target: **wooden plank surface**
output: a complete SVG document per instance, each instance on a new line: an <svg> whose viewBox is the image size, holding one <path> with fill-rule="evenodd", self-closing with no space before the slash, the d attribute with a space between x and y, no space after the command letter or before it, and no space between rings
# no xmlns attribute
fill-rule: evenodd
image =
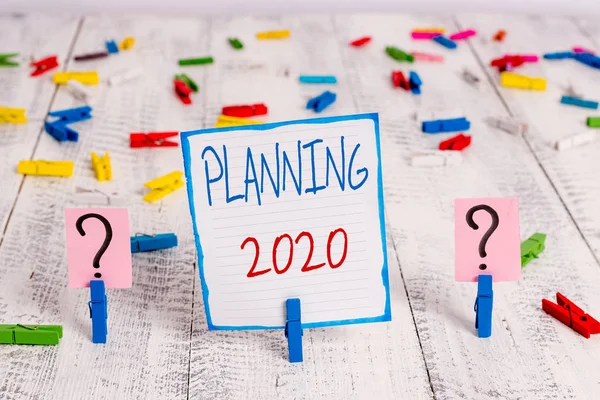
<svg viewBox="0 0 600 400"><path fill-rule="evenodd" d="M597 50L596 44L583 34L578 26L571 20L563 18L545 18L516 16L509 18L475 14L457 15L460 26L476 29L482 35L471 42L480 60L486 67L487 76L495 85L511 115L526 121L530 128L524 138L565 204L589 246L593 249L596 259L600 261L600 211L598 199L600 195L600 180L597 175L600 170L600 140L575 148L559 151L554 147L557 141L579 133L590 131L600 137L598 129L586 128L586 117L600 115L599 111L560 104L560 99L571 88L578 96L595 101L600 101L600 71L573 60L541 60L536 63L528 63L514 71L522 75L545 77L547 81L547 90L541 92L500 87L498 71L489 66L490 61L507 53L533 53L540 54L569 50L576 46ZM504 43L491 43L490 38L500 26L508 32Z"/></svg>
<svg viewBox="0 0 600 400"><path fill-rule="evenodd" d="M78 142L59 143L44 132L34 158L75 160L75 174L71 179L27 177L0 250L0 264L4 273L0 276L0 301L4 322L61 323L65 329L65 336L57 348L0 347L0 384L7 398L32 398L36 395L46 398L77 398L88 397L114 399L186 398L188 389L189 360L195 268L195 252L185 190L181 190L156 204L142 202L144 182L182 167L180 149L129 149L129 133L135 131L192 129L202 125L202 96L196 99L196 107L186 109L172 93L172 77L176 70L175 60L183 53L201 51L205 43L208 24L201 18L167 18L151 17L86 17L73 54L102 50L106 38L120 40L127 35L136 35L136 50L114 56L102 62L74 63L69 65L70 70L97 70L103 79L120 70L142 65L146 72L141 79L113 88L103 83L94 88L93 119L70 126L81 134ZM78 200L75 194L77 187L111 193L115 192L124 197L129 213L132 234L175 232L181 241L177 248L159 252L136 254L133 261L133 288L128 290L109 289L109 324L108 343L102 346L91 343L91 325L88 308L89 289L67 289L67 275L64 241L64 207L94 206ZM110 152L115 180L102 183L96 181L90 163L90 152ZM57 110L83 105L73 99L66 89L61 87L51 108Z"/></svg>
<svg viewBox="0 0 600 400"><path fill-rule="evenodd" d="M457 29L450 18L358 15L335 17L348 78L359 112L379 111L382 125L382 141L387 215L408 292L436 398L467 398L471 399L504 398L582 398L597 386L599 374L590 364L586 355L599 349L598 343L582 338L543 313L540 302L543 297L552 298L557 290L569 294L587 308L600 303L600 269L563 205L523 139L487 127L483 120L490 115L507 115L503 105L487 81L483 79L479 88L470 87L459 76L465 67L484 79L484 74L467 44L461 43L458 49L450 51L430 42L412 42L409 35L410 28L421 26L446 26L452 31ZM461 197L519 197L522 239L537 231L548 233L547 250L539 259L525 267L521 282L494 285L493 335L491 339L479 340L474 329L473 305L476 294L476 284L455 283L453 277L453 199ZM472 123L473 144L464 153L464 160L461 166L429 169L409 167L407 158L412 151L434 148L446 135L423 135L418 123L407 117L415 111L460 108ZM385 55L382 48L387 45L395 45L404 49L444 54L447 60L443 65L399 64ZM423 94L418 98L390 86L388 77L392 69L414 69L420 73L423 83ZM374 35L371 47L358 50L342 45L361 35Z"/></svg>
<svg viewBox="0 0 600 400"><path fill-rule="evenodd" d="M35 147L42 128L42 121L46 114L51 100L55 92L55 86L51 80L51 72L34 78L30 78L31 66L29 68L30 56L37 60L50 55L58 55L60 66L57 71L64 67L64 62L76 33L80 18L73 16L60 16L5 14L0 14L0 54L19 53L17 57L10 59L21 64L17 67L0 67L0 107L25 108L28 120L28 124L0 124L0 156L3 166L0 171L0 241L24 176L15 173L17 164L21 160L30 158Z"/></svg>
<svg viewBox="0 0 600 400"><path fill-rule="evenodd" d="M218 17L108 16L86 17L77 37L73 18L73 54L103 50L104 40L136 36L135 49L97 61L67 64L69 70L98 70L103 82L93 89L93 119L71 126L80 133L79 143L58 143L39 128L54 90L50 84L46 105L28 106L39 114L38 122L0 132L2 193L12 193L12 200L0 200L0 220L9 221L0 249L0 320L4 323L62 323L66 334L58 347L0 346L0 399L49 398L240 399L489 398L587 398L599 388L600 375L589 356L600 351L597 341L584 339L542 312L540 302L559 290L592 314L600 301L600 269L594 254L593 222L598 222L593 195L598 186L583 169L586 160L598 170L598 147L576 149L575 156L556 157L543 146L561 132L543 121L559 92L507 95L485 78L493 75L480 65L493 53L528 51L539 53L552 43L536 37L525 19L476 15L452 17L389 15ZM268 121L308 118L316 115L304 109L307 100L329 88L338 94L338 100L320 116L365 112L380 112L393 322L304 330L304 363L288 364L286 339L281 331L208 332L196 266L196 255L185 191L181 190L156 204L143 203L144 182L182 167L180 149L129 149L128 134L135 131L187 130L213 126L222 105L261 102L269 104ZM109 339L107 345L92 345L87 289L67 289L64 243L64 207L93 206L76 197L80 188L114 194L129 210L132 233L176 232L180 246L164 251L133 255L134 285L130 290L109 290ZM476 285L453 282L453 198L486 196L519 197L522 239L539 230L548 234L546 251L524 269L521 282L495 285L493 337L477 339L473 313ZM429 169L408 166L410 152L434 148L445 135L423 135L413 113L459 109L472 121L473 144L465 151L462 166ZM409 32L413 27L441 25L456 30L459 26L476 27L485 37L500 27L531 40L531 49L522 40L499 46L476 39L452 52L430 42L411 42ZM16 161L33 153L33 158L75 160L76 168L72 179L25 177L16 205L12 207L21 177L15 176ZM543 33L557 28L564 38L554 38L557 51L569 43L593 46L570 19L530 18ZM387 45L445 55L445 64L400 64L383 53ZM509 115L505 106L534 127L524 139L487 127L485 117ZM182 105L172 92L172 75L183 70L201 85L191 107ZM392 69L417 70L424 83L421 97L390 87ZM110 152L115 177L112 182L97 183L90 166L90 152ZM582 68L568 73L544 64L544 71L561 81L572 72L574 88L588 92L587 82L596 78ZM120 71L138 66L145 68L141 79L111 88L105 79ZM333 74L339 78L336 87L297 85L299 74ZM291 28L291 39L258 43L253 36L259 30ZM83 105L60 87L49 109L58 110ZM176 59L212 55L214 65L179 69ZM29 86L23 95L13 91L1 101L28 103L37 93ZM466 84L459 76L465 67L483 79L477 88ZM361 50L347 46L349 40L372 34L373 42ZM246 48L237 53L225 39L239 36ZM34 17L27 16L21 24L37 26ZM575 125L580 115L574 111L566 119Z"/></svg>

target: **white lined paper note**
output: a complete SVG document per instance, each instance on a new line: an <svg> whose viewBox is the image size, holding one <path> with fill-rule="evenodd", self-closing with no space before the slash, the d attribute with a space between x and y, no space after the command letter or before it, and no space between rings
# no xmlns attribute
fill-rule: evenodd
<svg viewBox="0 0 600 400"><path fill-rule="evenodd" d="M205 133L195 132L181 133L187 177L194 225L203 257L200 261L204 297L210 329L245 329L282 328L285 324L285 299L298 297L301 301L303 327L390 320L387 276L382 204L375 117L371 115L321 119L332 122L318 123L271 124ZM275 264L273 260L273 247L279 236ZM310 262L306 264L310 250L310 237L314 244ZM257 253L256 242L259 246L257 265L252 268ZM326 246L331 235L329 253Z"/></svg>

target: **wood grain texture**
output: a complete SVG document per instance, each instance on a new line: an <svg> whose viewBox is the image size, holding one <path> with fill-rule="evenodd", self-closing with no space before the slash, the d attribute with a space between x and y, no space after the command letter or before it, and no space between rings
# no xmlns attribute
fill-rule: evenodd
<svg viewBox="0 0 600 400"><path fill-rule="evenodd" d="M18 52L19 56L11 59L20 63L20 67L0 68L0 107L26 108L28 120L28 124L0 124L0 158L3 166L0 171L0 243L10 213L23 180L23 176L16 173L16 167L19 161L31 157L42 128L42 120L46 114L56 86L52 83L50 73L34 78L30 78L29 56L33 56L37 59L53 54L58 55L62 68L78 27L79 18L72 16L23 15L19 14L0 14L0 54Z"/></svg>
<svg viewBox="0 0 600 400"><path fill-rule="evenodd" d="M600 115L599 111L560 104L561 96L566 95L569 87L585 99L600 100L600 70L589 67L574 60L543 60L517 68L514 72L525 75L545 77L547 81L547 91L538 92L500 87L497 71L488 66L490 61L507 53L535 53L540 54L561 51L569 51L574 45L598 50L597 44L582 34L580 28L569 19L514 16L503 18L499 16L465 14L457 16L460 26L475 28L482 35L470 42L486 68L486 74L494 84L511 114L525 121L531 127L524 138L562 199L586 241L595 253L596 259L600 260L600 182L598 175L600 168L600 134L597 129L586 128L586 117ZM562 151L555 150L555 143L559 140L591 129L598 137L594 143ZM503 43L490 43L489 39L500 25L509 33Z"/></svg>
<svg viewBox="0 0 600 400"><path fill-rule="evenodd" d="M355 15L335 17L341 45L363 35L374 35L373 43L362 50L342 46L347 74L359 111L380 111L387 215L412 307L435 395L437 399L546 398L584 398L598 388L598 371L591 366L588 354L599 351L599 342L584 339L543 312L540 305L542 297L552 298L559 289L587 309L599 304L600 269L565 208L523 139L487 127L483 120L490 115L507 114L502 103L485 79L477 89L463 82L459 75L465 66L483 79L484 74L468 45L461 43L455 51L446 50L434 43L410 41L410 28L421 26L446 26L451 31L458 30L451 18L429 17ZM486 196L519 197L522 238L536 231L548 232L547 251L524 269L522 282L494 285L493 337L483 340L478 338L475 331L473 305L476 294L476 284L455 284L453 277L453 198ZM450 135L424 135L417 122L406 117L416 111L459 108L472 123L473 144L464 153L464 160L461 166L442 168L413 168L408 165L408 156L413 151L435 148L440 141ZM401 64L385 56L382 48L387 45L395 45L406 50L416 50L446 55L444 66L423 63ZM423 93L419 98L391 86L388 78L392 69L418 70L423 82Z"/></svg>
<svg viewBox="0 0 600 400"><path fill-rule="evenodd" d="M28 75L35 69L29 66L30 62L54 55L58 56L59 67L53 71L63 70L68 52L73 41L81 18L75 15L61 14L52 16L41 14L0 14L0 54L11 53L20 53L11 60L19 62L20 66L11 68L0 67L0 106L23 108L27 109L27 115L30 121L43 119L47 112L49 104L55 90L55 86L51 80L52 72L33 78Z"/></svg>
<svg viewBox="0 0 600 400"><path fill-rule="evenodd" d="M154 205L142 202L144 182L182 167L181 149L129 149L129 133L133 131L166 130L183 130L201 125L203 109L200 97L194 107L184 108L172 91L172 77L176 70L176 60L181 53L201 51L208 26L202 18L166 18L156 17L88 17L74 48L74 54L101 49L106 39L134 35L137 39L135 50L113 56L104 62L68 65L71 70L97 69L103 78L114 71L142 64L146 72L142 79L111 89L104 83L94 89L93 119L70 126L81 134L78 143L59 143L44 132L34 158L75 160L75 176L70 179L27 177L0 251L0 314L5 322L61 323L66 331L60 346L51 348L0 347L0 391L6 399L35 398L170 399L187 398L195 252L185 190L180 190ZM91 325L87 305L89 290L68 289L64 239L64 207L87 206L75 197L75 187L118 193L126 198L132 234L174 232L179 236L180 246L165 251L135 254L133 263L134 287L129 290L108 290L109 306L109 332L107 345L94 345L91 341ZM111 153L114 181L102 183L96 181L90 163L90 151ZM61 86L51 110L58 110L80 105Z"/></svg>
<svg viewBox="0 0 600 400"><path fill-rule="evenodd" d="M584 168L598 169L597 145L554 156L548 146L563 130L580 127L579 110L565 111L569 124L561 125L554 103L559 101L558 86L568 79L587 96L594 99L595 78L582 66L558 64L538 66L554 82L546 93L506 93L494 86L494 75L480 64L498 53L560 50L567 45L593 46L570 20L476 15L447 16L365 15L262 17L176 17L124 15L86 17L77 38L75 17L72 37L59 40L66 52L74 40L73 54L103 50L105 40L136 36L135 49L101 60L61 65L69 70L98 70L103 82L93 90L93 119L72 125L81 134L78 143L59 143L41 131L40 123L54 92L50 84L46 103L29 107L40 112L37 122L0 131L0 220L8 223L0 248L0 322L5 323L61 323L66 333L58 347L0 346L0 399L323 399L524 399L586 399L600 388L600 375L591 355L600 351L598 340L583 338L541 311L540 301L560 291L593 315L600 303L600 267L589 246L597 250L592 230L597 223L597 182ZM338 101L319 115L379 112L380 116L393 322L304 330L304 362L298 366L287 361L287 343L282 331L208 331L196 266L196 254L185 191L180 190L156 204L143 203L144 182L182 167L180 149L129 149L128 136L133 131L188 130L213 126L222 105L264 102L269 106L268 122L317 116L304 108L307 100L328 88L338 94ZM109 333L107 345L92 345L87 290L68 289L64 237L64 208L92 206L76 197L77 188L118 194L129 209L131 234L176 232L180 246L163 251L133 255L134 287L128 290L109 290ZM474 329L475 284L455 284L453 276L453 198L486 196L519 197L522 239L537 231L548 233L546 251L523 270L523 281L495 285L493 337L479 340ZM465 151L462 165L444 168L413 168L408 165L411 152L435 147L446 135L423 135L413 113L460 108L472 123L473 144ZM410 41L409 31L415 26L475 27L483 35L451 52L432 42ZM32 158L75 160L76 166L73 178L25 177L16 205L12 206L22 178L14 173L17 161L32 154ZM389 58L383 50L388 45L445 55L445 64L401 64ZM524 139L486 126L485 117L508 115L507 109L534 127ZM424 83L421 97L390 86L392 69L417 70ZM185 72L201 85L190 106L183 106L173 93L172 79L175 72ZM90 151L111 154L114 181L97 183L90 165ZM106 85L106 77L138 65L145 69L142 78L113 88ZM299 74L330 74L338 77L337 86L296 84ZM280 28L292 29L290 40L256 42L255 32ZM49 108L57 110L83 105L60 86ZM480 40L500 28L525 39L498 45ZM199 67L177 67L177 58L213 56L216 64ZM478 88L466 84L459 76L465 67L483 79ZM374 41L360 50L347 46L349 41L370 34ZM27 25L46 29L51 17L26 16ZM29 86L24 94L13 93L5 101L43 97ZM237 52L227 44L227 37L239 37L245 49ZM553 38L546 41L536 36L528 24ZM582 23L583 31L594 37L593 29ZM556 29L565 37L553 37L549 30ZM48 47L49 52L60 50L56 44Z"/></svg>
<svg viewBox="0 0 600 400"><path fill-rule="evenodd" d="M196 291L194 306L194 331L191 357L190 398L197 399L304 399L425 398L432 396L414 326L395 255L390 245L389 258L390 289L392 294L392 322L305 330L303 339L304 361L301 365L289 364L287 344L283 331L252 331L208 332L200 291ZM304 16L300 17L256 17L216 18L212 20L209 53L215 56L216 63L205 74L205 90L208 124L213 124L223 105L265 103L269 106L268 121L293 120L325 115L351 114L357 112L351 93L352 89L345 78L343 65L331 18L327 16ZM337 94L338 100L320 115L306 109L306 100L330 89ZM337 75L341 82L336 85L298 85L298 75ZM257 31L289 28L292 32L290 39L275 41L257 41L254 36ZM227 44L226 37L238 36L246 48L236 52Z"/></svg>

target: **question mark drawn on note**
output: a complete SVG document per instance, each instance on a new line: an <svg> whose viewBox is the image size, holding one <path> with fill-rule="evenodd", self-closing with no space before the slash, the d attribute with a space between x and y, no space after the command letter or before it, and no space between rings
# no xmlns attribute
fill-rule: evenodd
<svg viewBox="0 0 600 400"><path fill-rule="evenodd" d="M482 237L479 244L479 253L481 258L485 258L487 255L485 248L487 243L489 239L493 233L497 228L499 224L499 217L496 211L492 208L490 206L481 204L473 207L467 212L466 217L467 224L474 230L478 230L479 226L475 222L473 219L473 215L480 210L486 211L492 218L492 223L486 232ZM480 270L485 270L488 266L485 264L480 264L479 267Z"/></svg>
<svg viewBox="0 0 600 400"><path fill-rule="evenodd" d="M78 232L81 236L85 236L86 234L83 228L83 223L86 219L91 218L95 218L101 221L105 228L106 233L104 241L102 245L96 254L93 261L93 267L99 269L100 267L100 260L108 248L113 236L112 228L108 220L103 216L99 214L93 213L89 213L81 216L77 219L76 224L76 228ZM102 274L97 271L94 275L95 278L101 278Z"/></svg>

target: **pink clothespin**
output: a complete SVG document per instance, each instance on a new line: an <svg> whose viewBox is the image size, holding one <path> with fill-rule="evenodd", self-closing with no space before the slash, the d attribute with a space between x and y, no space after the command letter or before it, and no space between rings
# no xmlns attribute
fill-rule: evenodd
<svg viewBox="0 0 600 400"><path fill-rule="evenodd" d="M587 49L583 47L574 47L572 48L573 52L578 53L584 53L595 54L595 52L591 50Z"/></svg>
<svg viewBox="0 0 600 400"><path fill-rule="evenodd" d="M472 36L474 36L478 33L474 30L470 29L469 30L461 31L453 34L448 38L451 40L459 40L466 39Z"/></svg>
<svg viewBox="0 0 600 400"><path fill-rule="evenodd" d="M420 61L438 62L442 62L444 61L444 57L440 55L426 53L418 52L411 52L412 57L413 56L415 60Z"/></svg>
<svg viewBox="0 0 600 400"><path fill-rule="evenodd" d="M414 31L412 32L411 33L411 37L414 39L431 39L434 37L439 36L442 34L438 32L426 32Z"/></svg>

